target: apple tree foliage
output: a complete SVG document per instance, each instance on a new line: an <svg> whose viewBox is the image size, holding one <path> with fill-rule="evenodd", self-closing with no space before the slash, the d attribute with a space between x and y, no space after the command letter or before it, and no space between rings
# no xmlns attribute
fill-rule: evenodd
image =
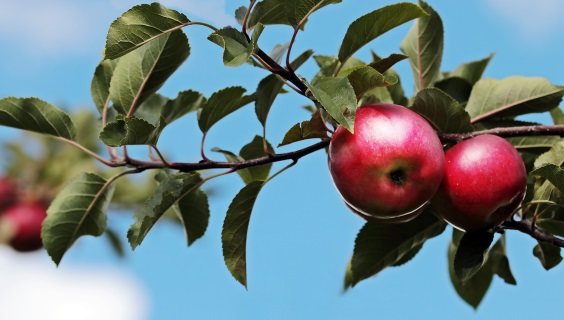
<svg viewBox="0 0 564 320"><path fill-rule="evenodd" d="M434 127L445 147L480 134L495 134L507 139L518 149L529 172L527 195L516 215L491 232L466 234L450 228L429 209L411 222L385 225L367 222L358 233L344 279L344 288L348 289L389 267L403 265L415 257L426 241L448 230L453 234L448 251L450 278L460 297L474 307L478 307L495 274L509 284L516 284L506 252L506 230L517 230L539 241L533 253L548 271L562 261L560 250L564 242L564 212L562 194L564 190L564 115L559 106L564 94L564 87L552 84L544 78L515 76L502 79L486 79L481 77L493 56L462 64L450 71L440 70L443 51L443 25L439 14L425 2L393 4L362 15L348 27L338 52L327 55L314 55L312 49L298 54L292 52L293 45L311 15L320 14L325 6L338 5L341 0L251 0L247 7L241 7L234 13L240 25L219 29L209 24L191 20L184 14L156 3L133 6L110 25L102 59L92 76L91 91L101 127L97 139L85 140L82 136L98 130L88 121L80 121L54 105L37 98L6 97L0 100L0 125L38 133L50 138L49 144L64 142L76 148L82 156L103 164L84 166L84 172L72 172L73 177L59 175L61 188L55 189L42 232L44 247L57 265L77 239L86 235L99 236L109 232L105 221L110 203L128 203L119 184L130 176L149 170L154 172L155 188L128 199L145 203L134 214L127 238L132 249L140 245L159 219L174 216L184 227L188 246L204 235L210 215L205 182L236 172L246 184L233 198L223 224L222 241L225 264L236 280L247 286L246 249L247 233L255 202L265 185L304 156L325 149L336 126L341 125L353 133L356 108L365 104L383 102L402 105L416 111ZM189 57L192 49L183 30L196 24L210 29L208 40L219 46L225 67L248 65L264 69L264 76L252 93L236 85L219 90L209 96L187 89L174 97L164 97L158 90ZM211 149L225 157L225 161L215 161L206 156L206 135L226 117L249 105L254 107L257 119L264 129L237 153L216 148ZM202 132L200 162L168 162L158 149L159 137L169 124L190 113L197 113L197 125ZM278 94L299 94L312 103L311 116L289 128L282 141L268 142L266 134L268 116ZM398 53L382 58L373 51L372 61L361 61L354 54L390 29L411 22L410 30L398 44ZM292 37L267 54L259 45L262 31L270 25L284 25L294 31ZM392 67L397 63L409 63L415 83L415 96L407 97L401 85L400 76ZM522 114L550 112L555 125L543 125L518 120ZM276 153L276 147L307 139L313 140L310 146L285 153ZM128 155L127 146L146 145L151 150L145 160ZM299 67L308 62L316 63L320 71L308 80L299 74ZM271 172L272 162L284 161L289 164L278 172ZM100 155L99 141L107 148L108 159Z"/></svg>

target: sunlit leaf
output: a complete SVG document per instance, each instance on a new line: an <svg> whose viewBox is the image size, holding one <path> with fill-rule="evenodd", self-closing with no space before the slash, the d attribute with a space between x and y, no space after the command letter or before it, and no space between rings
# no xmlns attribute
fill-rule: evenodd
<svg viewBox="0 0 564 320"><path fill-rule="evenodd" d="M68 114L62 110L44 101L37 98L23 98L7 97L0 100L0 126L5 126L63 138L70 140L76 141L77 137L77 132L74 123Z"/></svg>
<svg viewBox="0 0 564 320"><path fill-rule="evenodd" d="M547 163L535 169L534 171L530 172L531 175L540 176L546 179L552 183L556 187L557 187L560 192L564 192L564 170L559 166L549 163Z"/></svg>
<svg viewBox="0 0 564 320"><path fill-rule="evenodd" d="M148 122L142 119L132 117L130 118L125 118L119 115L116 121L108 123L100 134L100 140L109 146L115 147L127 145L148 145L155 146L162 131L165 125L164 120L159 121L159 125L155 126Z"/></svg>
<svg viewBox="0 0 564 320"><path fill-rule="evenodd" d="M224 48L223 59L224 65L233 67L242 65L248 61L253 53L258 49L257 42L264 28L264 25L258 24L253 31L251 41L249 42L244 34L240 31L232 27L226 27L216 31L208 37L209 40Z"/></svg>
<svg viewBox="0 0 564 320"><path fill-rule="evenodd" d="M471 117L473 122L475 122L492 117L500 118L520 115L529 113L542 112L548 111L558 106L564 94L564 89L553 85L547 80L543 78L530 78L518 76L513 76L502 80L490 79L484 79L480 80L475 84L466 108Z"/></svg>
<svg viewBox="0 0 564 320"><path fill-rule="evenodd" d="M106 185L107 181L97 175L88 173L82 173L70 181L57 195L47 211L47 218L44 220L41 235L44 246L54 262L58 265L64 255L75 242L79 238L87 235L100 236L106 229L106 211L111 200L114 189L113 184Z"/></svg>
<svg viewBox="0 0 564 320"><path fill-rule="evenodd" d="M347 60L357 51L365 45L388 31L408 21L428 15L423 9L415 4L404 2L383 7L365 15L356 20L349 26L342 42L338 56L339 60L343 63Z"/></svg>
<svg viewBox="0 0 564 320"><path fill-rule="evenodd" d="M439 74L443 50L443 41L444 33L442 20L438 14L433 8L423 1L419 1L422 8L431 15L420 17L417 19L400 45L401 50L408 56L413 74L416 90L421 90L431 86Z"/></svg>
<svg viewBox="0 0 564 320"><path fill-rule="evenodd" d="M285 10L285 0L262 0L255 5L250 15L248 23L248 28L253 28L259 23L265 25L282 24L287 25L291 25L286 15Z"/></svg>
<svg viewBox="0 0 564 320"><path fill-rule="evenodd" d="M167 34L184 26L190 22L185 15L174 10L168 9L156 2L151 4L145 4L134 6L111 24L108 32L105 50L105 59L115 59L126 54L163 35Z"/></svg>
<svg viewBox="0 0 564 320"><path fill-rule="evenodd" d="M340 3L343 0L284 0L285 8L285 12L287 19L295 29L301 21L315 11L321 8L330 4Z"/></svg>
<svg viewBox="0 0 564 320"><path fill-rule="evenodd" d="M394 79L392 76L385 76L373 68L369 66L365 66L357 69L350 73L347 77L349 81L355 92L357 99L359 99L367 92L375 88L393 85L393 84L397 83L397 78Z"/></svg>
<svg viewBox="0 0 564 320"><path fill-rule="evenodd" d="M155 93L188 57L190 53L190 49L186 35L181 31L178 30L161 36L120 58L114 70L113 76L110 83L110 95L113 103L113 107L121 114L133 114L137 107L151 95Z"/></svg>
<svg viewBox="0 0 564 320"><path fill-rule="evenodd" d="M304 78L304 81L315 98L332 117L341 125L351 132L353 132L354 122L356 110L357 99L353 88L347 78L342 78L327 77L318 79L315 83L309 84Z"/></svg>
<svg viewBox="0 0 564 320"><path fill-rule="evenodd" d="M104 60L99 63L96 69L91 83L91 94L96 107L101 115L105 106L109 102L110 90L110 82L115 68L118 60Z"/></svg>

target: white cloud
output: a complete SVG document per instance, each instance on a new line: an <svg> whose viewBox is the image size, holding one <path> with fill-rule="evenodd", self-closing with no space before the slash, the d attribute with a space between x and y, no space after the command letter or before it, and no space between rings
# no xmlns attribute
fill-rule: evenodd
<svg viewBox="0 0 564 320"><path fill-rule="evenodd" d="M506 20L510 24L517 28L519 32L529 40L540 40L548 38L552 32L560 32L563 25L562 21L562 13L564 13L564 1L560 0L537 0L533 1L527 0L486 0L487 4Z"/></svg>
<svg viewBox="0 0 564 320"><path fill-rule="evenodd" d="M145 289L130 275L114 268L65 266L57 268L46 259L44 252L28 254L20 254L6 247L0 247L0 282L2 286L0 293L0 312L2 319L19 320L34 320L38 319L47 320L93 320L97 319L112 320L139 320L148 318L148 297Z"/></svg>

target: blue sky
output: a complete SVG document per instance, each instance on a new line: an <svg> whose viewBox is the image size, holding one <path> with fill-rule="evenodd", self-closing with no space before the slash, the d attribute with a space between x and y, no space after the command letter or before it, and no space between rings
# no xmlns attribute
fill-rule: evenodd
<svg viewBox="0 0 564 320"><path fill-rule="evenodd" d="M346 209L330 181L324 152L319 152L300 160L299 164L273 180L260 194L253 213L248 243L248 292L233 279L222 262L220 237L221 225L230 200L244 184L234 175L220 178L212 183L219 193L211 198L211 222L205 236L187 249L181 229L165 223L154 228L142 245L124 259L117 259L104 239L86 238L76 243L57 271L44 253L23 256L0 250L0 281L5 284L0 295L0 313L11 319L33 319L30 305L42 306L42 319L62 319L45 311L61 305L95 305L90 314L112 309L114 318L100 313L102 319L333 319L356 318L407 319L437 319L552 318L562 310L559 287L564 284L563 266L546 272L531 253L535 243L524 235L514 232L508 233L508 254L518 286L512 288L496 277L479 310L475 311L458 298L448 279L446 255L451 230L428 242L416 258L405 266L388 269L342 295L341 290L343 272L362 221ZM0 96L36 96L58 105L94 108L89 91L92 74L99 61L109 24L124 11L140 1L0 0ZM445 31L445 45L442 70L449 70L462 63L496 54L485 73L485 77L502 78L513 75L542 76L559 85L564 84L563 2L558 0L516 0L428 1L442 15ZM227 68L222 66L220 48L206 40L209 30L196 26L186 30L193 50L190 58L162 89L161 93L174 97L178 91L190 88L208 94L230 85L242 85L252 92L266 73L253 67ZM305 32L299 36L293 51L294 55L312 47L318 54L335 55L349 24L361 15L393 2L344 0L341 4L329 6L311 17ZM237 151L261 130L251 106L221 121L210 133L205 146ZM197 161L200 136L194 117L187 117L170 126L161 138L160 149L172 160ZM193 20L202 20L219 25L233 24L232 12L248 0L168 0L161 3L183 11ZM300 107L308 102L302 98L289 94L278 99L269 116L268 138L275 145L289 127L308 116ZM383 56L399 51L399 45L409 27L408 23L383 36L358 53L359 58L368 59L372 48ZM291 35L289 27L268 27L258 43L268 52L275 44L288 41ZM131 221L131 212L111 212L109 220L124 236ZM408 64L404 60L397 68L408 91L412 91ZM310 79L316 70L311 60L299 72ZM297 146L281 147L278 152L289 151ZM3 129L0 133L3 137L14 131ZM21 288L27 288L36 294L30 295ZM543 115L532 120L547 121Z"/></svg>

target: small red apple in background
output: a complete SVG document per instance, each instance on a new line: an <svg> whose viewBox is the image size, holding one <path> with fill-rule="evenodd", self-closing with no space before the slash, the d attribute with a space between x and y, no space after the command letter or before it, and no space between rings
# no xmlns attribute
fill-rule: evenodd
<svg viewBox="0 0 564 320"><path fill-rule="evenodd" d="M42 203L36 202L24 202L15 204L1 212L0 222L3 226L3 228L9 228L11 236L9 242L11 247L18 251L24 252L36 250L42 247L41 233L42 223L46 216L47 208Z"/></svg>
<svg viewBox="0 0 564 320"><path fill-rule="evenodd" d="M441 142L432 127L418 114L402 106L381 103L362 107L357 110L353 135L340 125L331 138L328 154L329 170L335 186L346 203L354 212L380 219L391 219L410 214L424 205L435 193L440 184L444 172L445 158Z"/></svg>
<svg viewBox="0 0 564 320"><path fill-rule="evenodd" d="M440 188L432 201L432 205L439 215L452 225L467 232L485 230L499 225L516 211L525 196L526 188L526 170L523 162L517 150L505 139L492 135L481 135L458 143L446 152L446 162L445 173Z"/></svg>
<svg viewBox="0 0 564 320"><path fill-rule="evenodd" d="M18 187L15 182L8 178L0 178L0 211L4 210L13 204L17 202L18 198Z"/></svg>

